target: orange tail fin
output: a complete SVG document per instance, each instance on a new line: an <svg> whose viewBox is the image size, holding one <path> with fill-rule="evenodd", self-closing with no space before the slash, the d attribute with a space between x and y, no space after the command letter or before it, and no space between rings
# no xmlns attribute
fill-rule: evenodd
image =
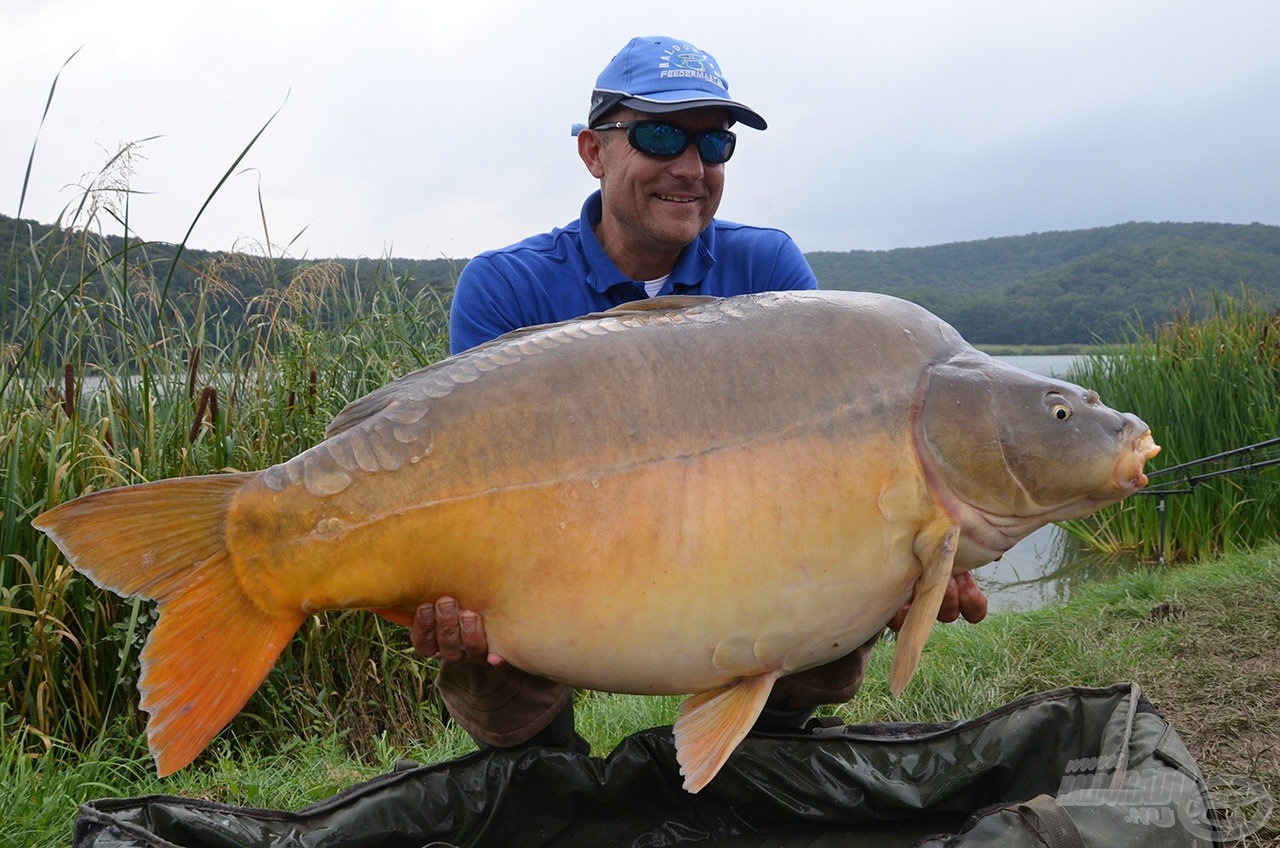
<svg viewBox="0 0 1280 848"><path fill-rule="evenodd" d="M301 611L268 611L244 592L233 569L225 542L227 511L232 495L257 472L172 479L92 493L38 515L32 525L49 535L76 568L100 586L122 595L157 600L159 619L141 653L140 706L149 713L147 738L161 777L188 765L235 715L261 683L304 618Z"/></svg>

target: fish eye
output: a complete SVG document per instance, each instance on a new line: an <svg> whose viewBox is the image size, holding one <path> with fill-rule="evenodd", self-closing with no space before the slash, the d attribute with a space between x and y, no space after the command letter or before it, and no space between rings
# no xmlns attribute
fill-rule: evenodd
<svg viewBox="0 0 1280 848"><path fill-rule="evenodd" d="M1063 421L1069 420L1073 414L1073 408L1061 395L1056 392L1050 392L1046 397L1046 405L1050 413L1056 420Z"/></svg>

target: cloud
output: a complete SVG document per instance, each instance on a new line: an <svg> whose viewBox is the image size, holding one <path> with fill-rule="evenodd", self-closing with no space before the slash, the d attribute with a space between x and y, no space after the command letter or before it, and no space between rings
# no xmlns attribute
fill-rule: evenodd
<svg viewBox="0 0 1280 848"><path fill-rule="evenodd" d="M0 139L0 213L15 214L27 160L52 79L68 55L83 48L64 71L38 145L23 215L49 222L78 192L70 186L98 169L122 142L157 136L141 147L130 202L130 222L143 237L175 241L257 131L279 112L204 213L191 240L194 247L227 248L240 238L262 239L260 197L273 240L303 255L467 256L573 220L593 183L577 158L568 125L582 118L594 76L632 34L672 34L710 49L721 61L734 93L770 119L767 133L745 130L729 174L722 216L783 227L807 249L885 248L1149 219L1280 223L1280 118L1270 102L1280 80L1280 6L1266 0L1214 5L1178 0L1107 3L878 3L744 2L727 7L640 10L577 2L369 3L356 14L347 3L230 1L211 6L133 1L51 0L7 10L0 31L0 79L11 130Z"/></svg>

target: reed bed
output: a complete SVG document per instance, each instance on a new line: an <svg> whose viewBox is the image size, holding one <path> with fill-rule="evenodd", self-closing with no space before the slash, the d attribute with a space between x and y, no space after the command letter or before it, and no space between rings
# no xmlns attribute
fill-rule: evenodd
<svg viewBox="0 0 1280 848"><path fill-rule="evenodd" d="M1082 361L1069 376L1072 380L1097 390L1109 406L1138 413L1151 427L1162 451L1147 470L1165 468L1280 437L1280 316L1246 293L1239 297L1217 296L1209 317L1194 323L1183 315L1152 333L1134 335L1124 344L1103 347ZM1138 496L1067 527L1098 550L1132 550L1154 559L1163 538L1165 559L1196 559L1211 553L1248 549L1280 537L1280 467L1228 473L1212 480L1187 482L1186 476L1241 466L1248 458L1238 458L1153 478L1150 490L1189 489L1189 493L1162 498ZM1161 529L1161 506L1168 528Z"/></svg>
<svg viewBox="0 0 1280 848"><path fill-rule="evenodd" d="M390 260L368 262L353 275L331 262L280 263L267 252L217 255L197 268L198 286L181 292L170 286L169 260L152 260L147 244L132 240L126 249L94 233L98 215L123 216L84 203L71 215L75 223L12 245L2 299L5 321L0 358L0 494L4 504L0 543L0 730L35 752L86 751L104 736L137 737L143 722L136 710L137 655L155 614L150 604L103 593L71 569L55 547L29 525L45 509L89 491L174 476L261 468L293 456L321 439L325 425L345 403L446 353L446 291L399 276ZM430 670L414 658L404 632L362 612L313 617L285 653L277 670L231 729L269 749L313 729L367 740L386 733L394 741L430 733L439 716L430 699ZM246 301L227 279L254 276L263 292Z"/></svg>

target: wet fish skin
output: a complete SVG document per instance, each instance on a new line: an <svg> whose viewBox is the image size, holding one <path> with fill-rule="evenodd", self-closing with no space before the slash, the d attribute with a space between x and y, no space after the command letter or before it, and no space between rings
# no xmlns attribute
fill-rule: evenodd
<svg viewBox="0 0 1280 848"><path fill-rule="evenodd" d="M948 325L907 301L861 293L807 291L715 299L659 299L570 322L523 330L416 372L352 403L333 421L322 444L265 471L161 481L86 495L43 514L35 521L95 583L122 594L159 599L161 616L143 652L142 691L150 744L162 775L189 763L246 702L306 616L322 609L369 608L407 624L418 604L449 593L483 614L492 649L522 669L579 686L634 693L694 693L675 729L679 758L689 791L704 787L747 732L778 677L840 657L877 632L921 584L895 652L891 686L899 692L913 673L950 575L986 563L1046 522L1087 513L1142 486L1141 464L1158 450L1141 420L1106 408L1084 389L1010 368L975 351ZM195 684L193 666L210 676Z"/></svg>

